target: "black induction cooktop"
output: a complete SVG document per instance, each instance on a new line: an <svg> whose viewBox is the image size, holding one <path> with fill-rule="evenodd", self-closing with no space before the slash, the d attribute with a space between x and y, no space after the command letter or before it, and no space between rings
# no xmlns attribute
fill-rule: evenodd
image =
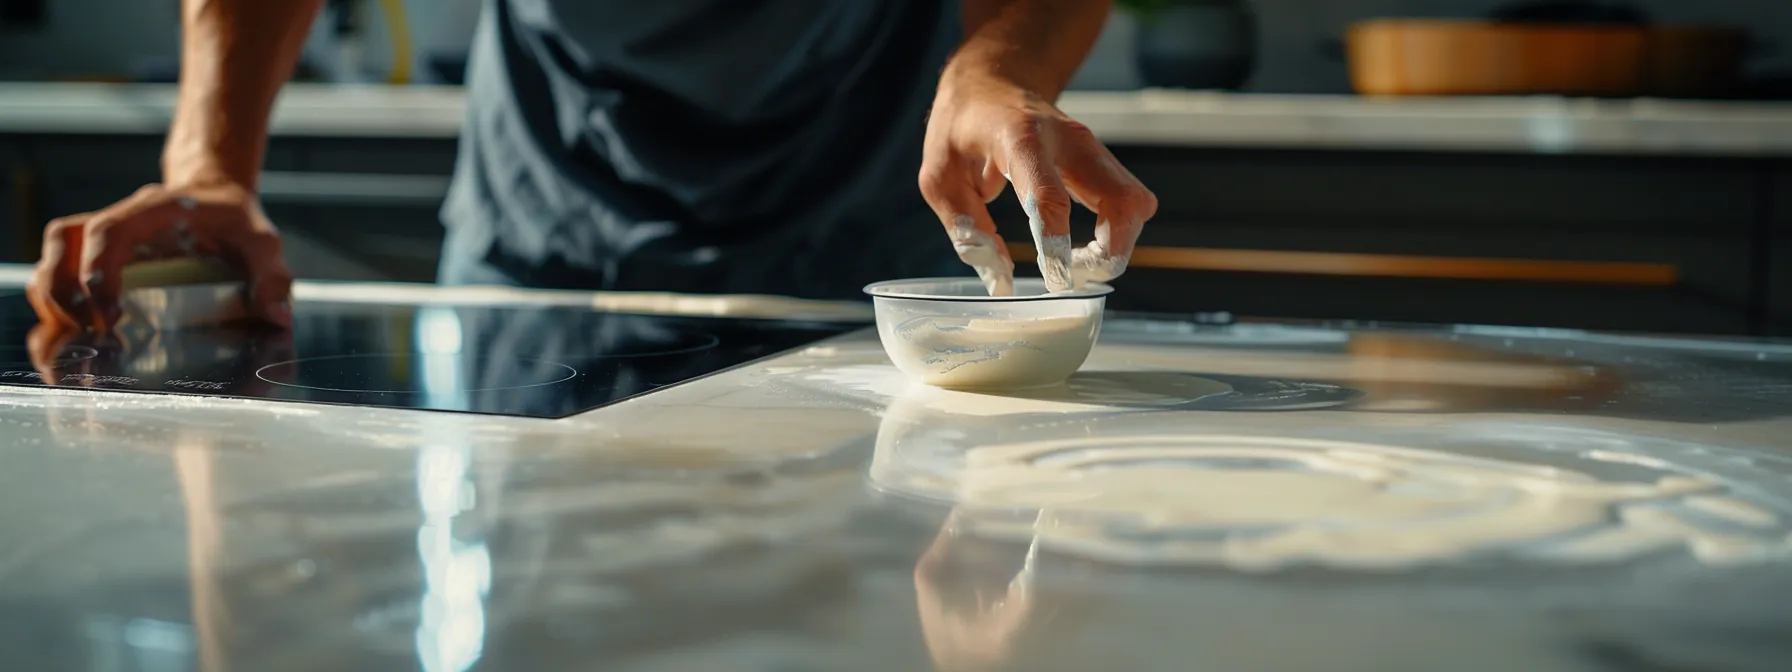
<svg viewBox="0 0 1792 672"><path fill-rule="evenodd" d="M125 329L118 337L68 336L49 341L34 358L28 343L37 318L22 294L0 290L0 384L15 386L63 386L132 393L182 394L553 418L564 417L667 386L682 383L855 329L863 325L731 318L646 316L554 307L432 306L299 302L295 307L295 326L291 332L244 328L192 329L162 332Z"/></svg>

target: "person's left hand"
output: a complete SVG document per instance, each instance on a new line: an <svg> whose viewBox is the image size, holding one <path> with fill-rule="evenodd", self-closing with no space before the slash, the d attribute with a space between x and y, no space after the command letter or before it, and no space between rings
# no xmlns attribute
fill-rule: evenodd
<svg viewBox="0 0 1792 672"><path fill-rule="evenodd" d="M919 183L922 194L944 224L961 259L974 268L992 295L1012 295L1013 261L986 207L1011 182L1027 216L1037 249L1037 260L1049 291L1068 291L1084 281L1108 281L1123 274L1142 226L1156 212L1158 199L1083 125L1071 119L1046 100L1009 81L987 74L945 74L929 118ZM1094 240L1083 248L1071 250L1069 224L1072 199L1098 214Z"/></svg>

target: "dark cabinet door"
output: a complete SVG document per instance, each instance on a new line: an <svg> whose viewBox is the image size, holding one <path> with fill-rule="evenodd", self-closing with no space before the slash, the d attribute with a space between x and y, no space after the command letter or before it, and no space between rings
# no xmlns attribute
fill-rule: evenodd
<svg viewBox="0 0 1792 672"><path fill-rule="evenodd" d="M35 196L33 172L19 151L17 139L0 134L0 263L24 263L34 258L36 237L32 232L32 223L37 217L32 206Z"/></svg>
<svg viewBox="0 0 1792 672"><path fill-rule="evenodd" d="M1768 219L1768 253L1764 255L1767 268L1764 274L1768 284L1767 309L1770 320L1770 333L1779 336L1792 336L1792 167L1781 165L1771 176L1769 197L1766 201L1769 212L1764 214Z"/></svg>
<svg viewBox="0 0 1792 672"><path fill-rule="evenodd" d="M318 279L434 282L443 236L437 213L454 166L456 145L454 139L372 139L312 138L292 141L294 150L291 165L264 175L261 196L269 214L286 235L289 260L297 277Z"/></svg>
<svg viewBox="0 0 1792 672"><path fill-rule="evenodd" d="M1160 211L1140 238L1141 252L1109 303L1120 309L1172 312L1225 311L1252 315L1438 322L1470 322L1672 332L1743 333L1750 329L1751 253L1760 180L1759 163L1698 159L1190 149L1118 147L1115 154L1160 197ZM1025 243L1030 236L1011 193L991 205L1006 238ZM1080 211L1072 231L1085 238L1094 216Z"/></svg>

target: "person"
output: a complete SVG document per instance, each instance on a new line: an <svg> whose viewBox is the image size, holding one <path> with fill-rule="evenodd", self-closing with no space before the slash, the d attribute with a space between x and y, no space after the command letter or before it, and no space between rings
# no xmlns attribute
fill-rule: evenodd
<svg viewBox="0 0 1792 672"><path fill-rule="evenodd" d="M1111 0L664 0L647 4L580 0L486 0L470 54L466 117L452 184L440 214L448 231L437 279L442 283L717 293L765 293L843 299L875 280L975 271L992 294L1012 292L1013 261L986 207L1010 185L1028 216L1042 275L1053 291L1122 274L1141 226L1156 212L1156 198L1088 130L1053 106L1101 31ZM291 273L283 260L280 235L255 198L273 103L293 71L322 0L183 0L180 90L162 158L162 179L101 210L50 221L28 293L43 322L103 331L120 317L121 269L136 261L190 256L217 260L241 273L252 315L289 327ZM1094 241L1073 251L1068 230L1073 200L1098 213Z"/></svg>

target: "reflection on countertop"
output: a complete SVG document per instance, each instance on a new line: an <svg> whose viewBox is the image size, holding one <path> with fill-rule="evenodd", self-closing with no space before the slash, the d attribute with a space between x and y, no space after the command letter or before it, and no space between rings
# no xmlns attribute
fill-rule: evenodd
<svg viewBox="0 0 1792 672"><path fill-rule="evenodd" d="M1792 156L1792 103L1647 99L1605 100L1549 97L1376 99L1349 95L1256 94L1147 90L1127 92L1068 91L1059 106L1109 143L1138 145L1478 151L1746 156ZM273 117L273 133L288 136L454 138L464 120L462 90L456 87L407 87L292 84L285 88ZM171 84L0 83L0 133L160 134L166 130L175 94Z"/></svg>

